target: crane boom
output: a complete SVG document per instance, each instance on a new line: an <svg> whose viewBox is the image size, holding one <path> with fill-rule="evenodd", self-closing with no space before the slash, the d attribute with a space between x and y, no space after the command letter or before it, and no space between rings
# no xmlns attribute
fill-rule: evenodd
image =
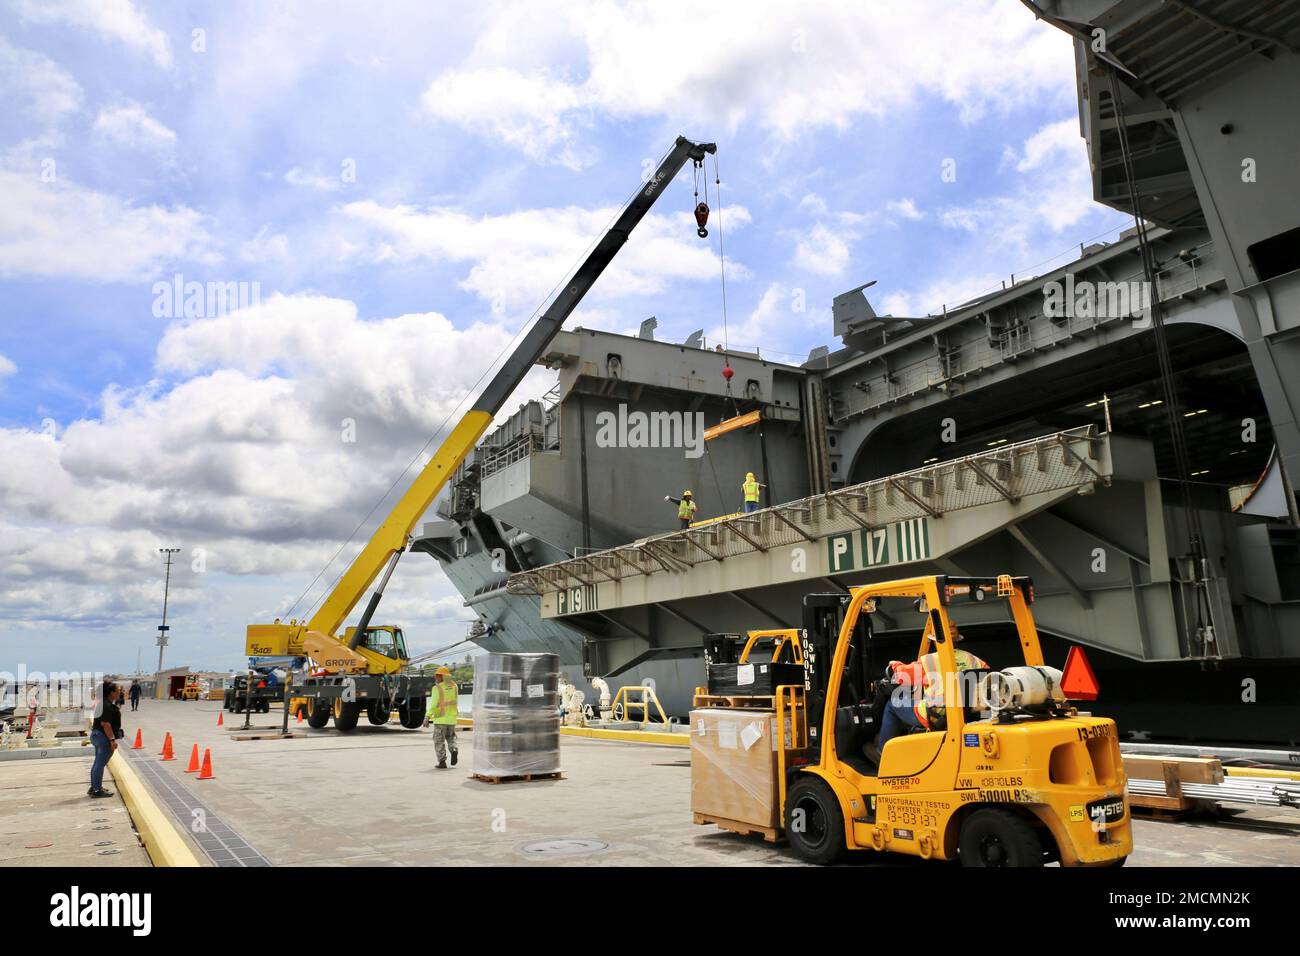
<svg viewBox="0 0 1300 956"><path fill-rule="evenodd" d="M453 473L490 426L497 412L534 364L540 360L566 320L625 243L637 225L688 160L700 165L706 154L715 153L715 144L698 144L679 136L651 178L637 191L616 220L485 387L470 410L460 420L340 579L307 625L307 630L334 636L368 588L383 571L383 577L355 631L352 646L360 639L416 524L442 490Z"/></svg>

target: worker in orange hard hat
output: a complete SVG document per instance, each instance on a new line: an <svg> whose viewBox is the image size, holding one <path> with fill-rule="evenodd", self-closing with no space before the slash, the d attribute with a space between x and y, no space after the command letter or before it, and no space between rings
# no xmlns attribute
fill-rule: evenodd
<svg viewBox="0 0 1300 956"><path fill-rule="evenodd" d="M449 668L444 665L435 670L435 682L425 719L425 725L433 724L433 736L438 769L447 769L447 751L450 750L450 765L455 766L459 757L455 733L458 715L458 688Z"/></svg>
<svg viewBox="0 0 1300 956"><path fill-rule="evenodd" d="M683 491L681 498L675 498L671 496L665 496L665 500L678 505L678 517L680 526L683 530L689 528L697 510L692 491L688 489Z"/></svg>

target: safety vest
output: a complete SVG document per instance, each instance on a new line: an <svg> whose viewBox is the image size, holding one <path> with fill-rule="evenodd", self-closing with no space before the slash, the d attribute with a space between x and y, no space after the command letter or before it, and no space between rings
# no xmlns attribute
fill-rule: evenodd
<svg viewBox="0 0 1300 956"><path fill-rule="evenodd" d="M755 480L753 481L747 481L743 482L744 497L746 502L758 502L760 494L760 484Z"/></svg>
<svg viewBox="0 0 1300 956"><path fill-rule="evenodd" d="M427 715L434 724L455 725L458 717L458 688L456 682L448 677L434 687Z"/></svg>
<svg viewBox="0 0 1300 956"><path fill-rule="evenodd" d="M943 681L937 653L932 652L921 657L917 662L922 672L922 686L920 694L915 683L913 683L913 701L914 713L923 727L929 729L930 725L928 708L941 708L945 706ZM987 668L987 664L981 659L965 650L954 649L958 672L974 669Z"/></svg>
<svg viewBox="0 0 1300 956"><path fill-rule="evenodd" d="M696 505L692 499L683 498L679 504L678 515L679 519L688 519L692 517L696 510Z"/></svg>

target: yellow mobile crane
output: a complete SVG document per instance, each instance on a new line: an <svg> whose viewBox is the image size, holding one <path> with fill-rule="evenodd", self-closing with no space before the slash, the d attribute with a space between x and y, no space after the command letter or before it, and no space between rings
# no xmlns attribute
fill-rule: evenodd
<svg viewBox="0 0 1300 956"><path fill-rule="evenodd" d="M705 155L715 153L715 144L698 144L679 136L651 178L640 186L615 221L487 385L470 410L459 421L311 618L301 622L248 625L246 651L249 656L293 655L311 658L318 670L292 689L293 696L308 699L308 724L323 728L332 714L336 730L352 731L364 709L371 723L382 726L396 708L404 728L420 727L434 678L404 673L411 662L400 627L371 625L370 621L415 526L492 422L497 412L534 364L540 360L564 322L624 244L631 233L688 160L701 168ZM376 578L380 579L356 626L339 630Z"/></svg>

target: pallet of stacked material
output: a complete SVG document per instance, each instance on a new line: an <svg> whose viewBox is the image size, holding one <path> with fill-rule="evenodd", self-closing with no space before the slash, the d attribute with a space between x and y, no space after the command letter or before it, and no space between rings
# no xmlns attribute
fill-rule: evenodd
<svg viewBox="0 0 1300 956"><path fill-rule="evenodd" d="M1192 809L1195 805L1194 799L1185 795L1182 788L1183 783L1212 784L1222 783L1225 777L1221 762L1216 758L1188 758L1153 755L1125 755L1123 759L1126 777L1136 780L1163 780L1164 794L1129 793L1129 801L1132 808L1176 813Z"/></svg>
<svg viewBox="0 0 1300 956"><path fill-rule="evenodd" d="M1122 757L1126 776L1135 779L1162 780L1165 776L1165 767L1169 764L1175 765L1179 780L1184 783L1219 784L1224 782L1225 776L1221 760L1217 758L1201 758L1127 754Z"/></svg>
<svg viewBox="0 0 1300 956"><path fill-rule="evenodd" d="M561 779L559 740L559 657L548 653L491 653L476 659L473 698L473 758L472 776L497 782L543 778Z"/></svg>

